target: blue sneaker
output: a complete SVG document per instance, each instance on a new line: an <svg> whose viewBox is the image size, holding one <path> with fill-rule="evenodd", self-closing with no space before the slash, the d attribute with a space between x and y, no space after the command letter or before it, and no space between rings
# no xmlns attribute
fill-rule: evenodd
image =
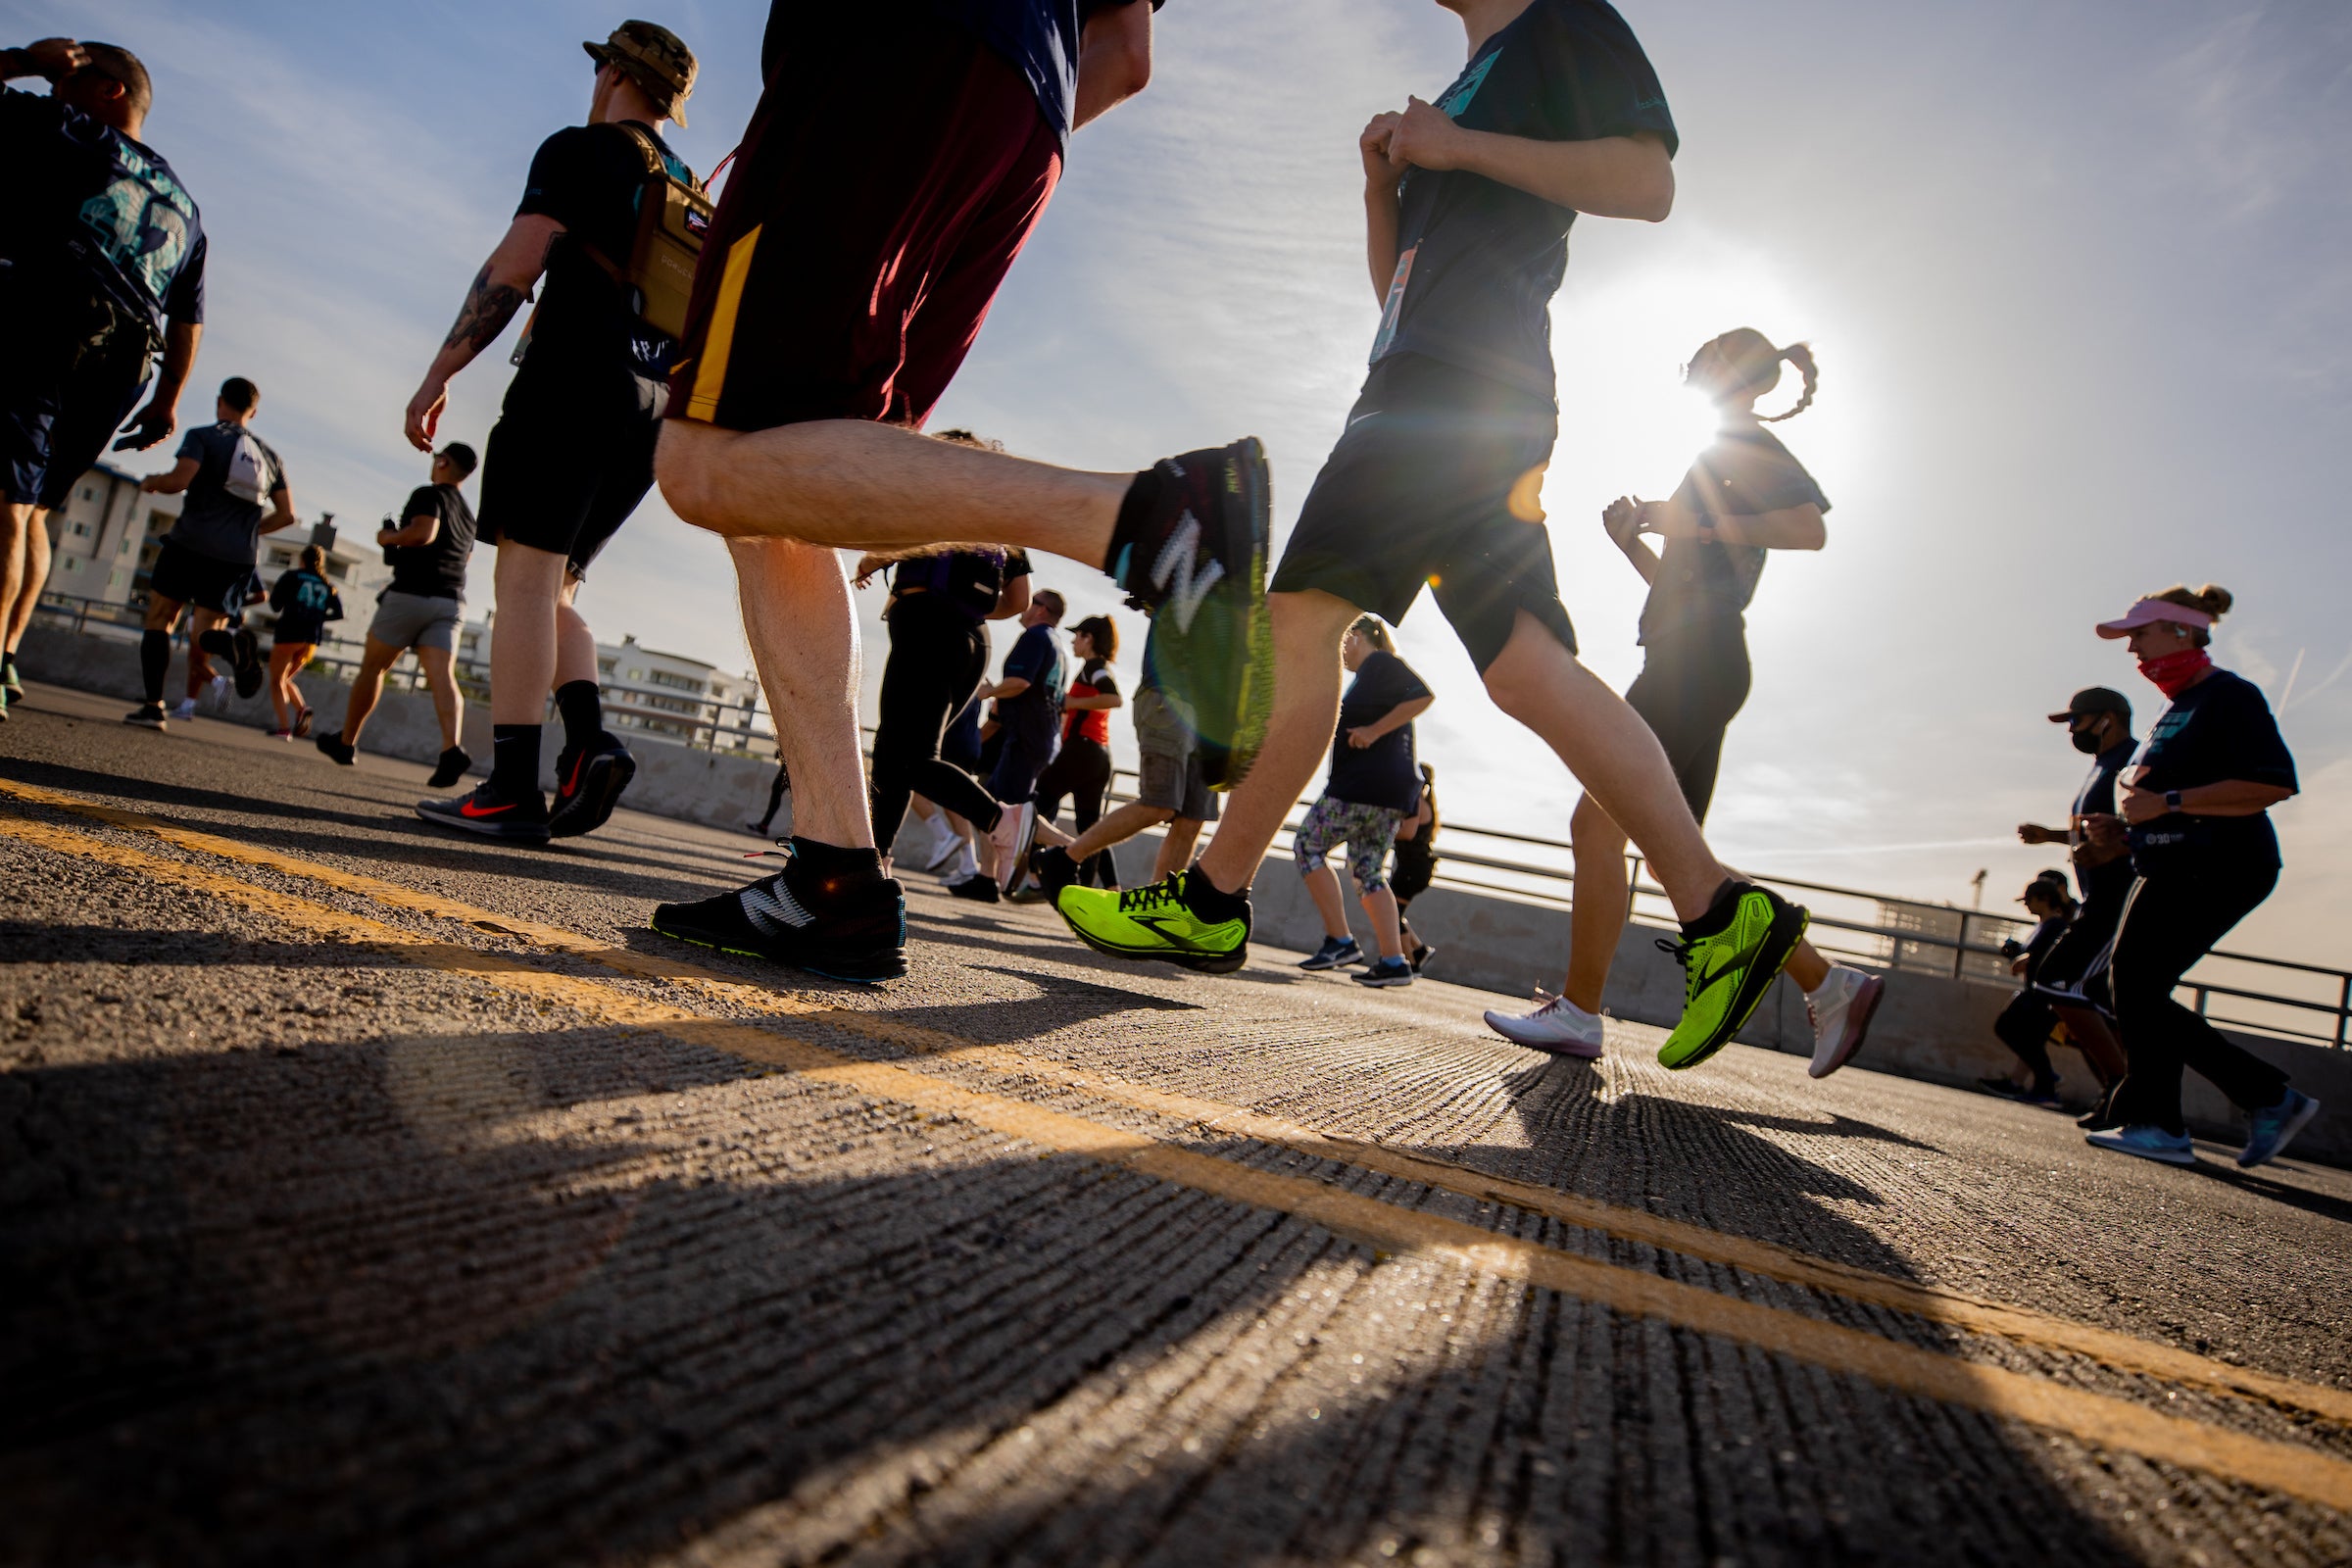
<svg viewBox="0 0 2352 1568"><path fill-rule="evenodd" d="M2278 1156L2321 1108L2319 1101L2288 1087L2277 1105L2249 1113L2249 1129L2246 1143L2235 1158L2240 1168L2253 1168L2267 1163Z"/></svg>
<svg viewBox="0 0 2352 1568"><path fill-rule="evenodd" d="M1300 968L1313 971L1321 971L1363 962L1364 956L1358 943L1352 938L1340 938L1327 936L1317 951L1299 963Z"/></svg>
<svg viewBox="0 0 2352 1568"><path fill-rule="evenodd" d="M2086 1135L2085 1143L2093 1147L2171 1164L2188 1166L2196 1163L2191 1139L2184 1133L2175 1136L2149 1124L2133 1124L2113 1131Z"/></svg>
<svg viewBox="0 0 2352 1568"><path fill-rule="evenodd" d="M1381 957L1352 978L1357 984L1380 988L1408 986L1414 983L1415 975L1410 963L1403 957Z"/></svg>

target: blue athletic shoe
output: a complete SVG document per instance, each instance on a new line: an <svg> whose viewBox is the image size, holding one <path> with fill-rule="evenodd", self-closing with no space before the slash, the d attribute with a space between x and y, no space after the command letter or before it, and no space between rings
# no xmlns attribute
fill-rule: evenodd
<svg viewBox="0 0 2352 1568"><path fill-rule="evenodd" d="M2152 1125L2136 1124L2123 1127L2115 1131L2085 1135L2085 1143L2093 1147L2171 1164L2186 1166L2196 1164L2191 1139L2185 1134L2172 1135Z"/></svg>
<svg viewBox="0 0 2352 1568"><path fill-rule="evenodd" d="M2248 1140L2235 1158L2240 1168L2253 1168L2267 1163L2278 1156L2321 1108L2318 1101L2289 1087L2276 1105L2249 1113Z"/></svg>
<svg viewBox="0 0 2352 1568"><path fill-rule="evenodd" d="M1321 971L1363 962L1364 956L1357 941L1351 937L1340 938L1327 936L1317 951L1299 963L1300 968L1312 971Z"/></svg>

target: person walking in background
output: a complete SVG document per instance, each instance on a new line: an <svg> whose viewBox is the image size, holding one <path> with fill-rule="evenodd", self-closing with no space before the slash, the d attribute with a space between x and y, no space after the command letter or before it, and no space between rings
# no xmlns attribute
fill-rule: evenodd
<svg viewBox="0 0 2352 1568"><path fill-rule="evenodd" d="M1061 594L1047 589L1036 594L1020 620L1023 632L1005 658L1001 679L982 695L992 706L1003 740L985 788L1000 809L986 839L985 866L1004 893L1016 887L1029 847L1028 836L1036 818L1037 782L1058 752L1067 674L1062 651L1054 633L1066 610Z"/></svg>
<svg viewBox="0 0 2352 1568"><path fill-rule="evenodd" d="M123 718L126 723L161 730L166 724L162 694L170 660L172 633L184 609L191 612L197 646L231 660L238 696L249 697L260 691L265 676L256 637L240 620L254 588L260 537L291 526L296 520L281 460L249 426L260 402L259 389L244 377L224 380L216 401L217 423L187 432L172 469L140 482L144 494L185 494L180 514L164 539L150 577L139 662L146 701Z"/></svg>
<svg viewBox="0 0 2352 1568"><path fill-rule="evenodd" d="M770 837L772 825L790 789L789 764L779 756L777 767L769 789L765 809L760 818L745 825L754 836L764 838Z"/></svg>
<svg viewBox="0 0 2352 1568"><path fill-rule="evenodd" d="M627 276L644 214L685 191L700 202L701 185L660 134L693 92L696 58L674 34L646 21L627 21L603 44L582 44L596 66L587 125L560 129L537 149L511 227L483 266L406 412L405 435L418 451L430 451L452 379L501 335L545 273L546 285L517 351L520 360L484 451L480 537L497 545L491 694L494 753L490 774L470 795L416 804L423 819L467 833L530 844L588 833L605 823L636 771L634 758L604 726L595 637L573 603L589 565L648 492L676 339L642 316L646 296ZM540 787L543 719L551 688L564 729L552 809Z"/></svg>
<svg viewBox="0 0 2352 1568"><path fill-rule="evenodd" d="M2018 899L2037 923L2025 942L2005 942L2002 951L2022 984L1993 1023L1993 1034L2018 1056L2031 1077L2023 1086L2011 1077L1994 1076L1979 1079L1981 1088L2049 1109L2059 1107L2058 1079L2046 1047L2058 1020L2050 1003L2035 988L2035 978L2078 915L2079 906L2069 891L2064 870L2051 869L2038 873Z"/></svg>
<svg viewBox="0 0 2352 1568"><path fill-rule="evenodd" d="M1434 784L1434 766L1424 761L1418 765L1422 781L1415 812L1398 823L1390 887L1396 905L1401 947L1415 974L1420 974L1438 950L1415 933L1408 916L1409 904L1431 886L1439 859L1434 846L1441 824Z"/></svg>
<svg viewBox="0 0 2352 1568"><path fill-rule="evenodd" d="M1726 731L1747 697L1751 681L1743 619L1771 549L1821 550L1830 501L1792 454L1765 426L1804 412L1817 395L1818 371L1809 345L1777 346L1753 328L1737 328L1700 346L1686 368L1686 383L1715 404L1723 429L1663 503L1619 498L1602 514L1607 533L1651 589L1640 620L1645 664L1624 699L1657 737L1693 819L1703 825L1714 793ZM1571 818L1575 872L1569 971L1561 993L1522 1016L1490 1010L1489 1025L1515 1043L1589 1057L1601 1050L1601 1000L1631 907L1626 834L1589 792ZM1812 1076L1834 1073L1859 1050L1885 982L1845 966L1831 966L1807 942L1798 941L1787 969L1804 992L1815 1037ZM1793 408L1769 417L1756 415L1756 402L1779 386L1783 363L1799 370L1804 386ZM1662 556L1642 539L1645 533L1665 540Z"/></svg>
<svg viewBox="0 0 2352 1568"><path fill-rule="evenodd" d="M1112 781L1114 766L1109 745L1110 712L1125 704L1109 667L1117 656L1118 631L1109 616L1097 614L1082 619L1071 631L1071 656L1080 665L1063 701L1064 719L1059 753L1039 778L1037 788L1036 831L1043 837L1050 829L1058 833L1058 807L1065 796L1071 800L1074 825L1081 835L1101 820L1104 798ZM1078 885L1116 888L1115 866L1107 850L1077 865Z"/></svg>
<svg viewBox="0 0 2352 1568"><path fill-rule="evenodd" d="M140 140L153 96L149 74L137 57L117 45L54 37L0 52L0 81L38 75L51 84L47 96L0 89L0 138L10 150L8 219L0 227L0 318L8 322L9 350L0 376L0 719L24 690L16 659L51 567L47 519L129 417L128 432L115 449L150 450L175 431L177 404L192 369L202 329L207 243L196 205L165 158ZM160 680L138 720L162 726ZM160 349L164 367L144 407L132 416Z"/></svg>
<svg viewBox="0 0 2352 1568"><path fill-rule="evenodd" d="M1434 694L1396 654L1387 625L1367 614L1352 625L1342 643L1342 662L1353 675L1339 710L1327 783L1294 836L1294 858L1324 925L1325 941L1299 967L1320 971L1366 960L1347 922L1343 891L1327 857L1339 843L1349 846L1349 863L1380 956L1357 980L1377 988L1411 984L1415 972L1404 955L1396 901L1388 884L1386 865L1400 820L1416 808L1421 782L1415 767L1412 721L1434 703Z"/></svg>
<svg viewBox="0 0 2352 1568"><path fill-rule="evenodd" d="M464 699L454 671L469 560L476 542L477 523L461 488L477 465L472 448L454 440L432 458L427 484L414 491L403 508L399 524L380 529L375 537L394 575L378 597L340 728L317 737L317 749L341 765L352 765L364 725L379 701L385 674L410 650L416 651L439 722L443 747L427 788L449 788L465 775L473 760L463 745Z"/></svg>
<svg viewBox="0 0 2352 1568"><path fill-rule="evenodd" d="M2073 746L2095 760L2076 797L2064 831L2030 823L2018 827L2020 841L2029 845L2067 844L2084 904L2059 939L2038 963L2033 985L2036 994L2053 1008L2102 1086L2099 1100L2080 1122L2087 1131L2113 1128L2113 1091L2126 1072L2126 1057L2112 1028L2112 999L2109 975L2115 934L2134 878L2125 825L2116 814L2117 780L2136 750L2128 699L2110 688L2094 687L2076 692L2065 710L2048 715L2052 723L2066 723Z"/></svg>
<svg viewBox="0 0 2352 1568"><path fill-rule="evenodd" d="M294 678L314 655L325 623L343 618L344 609L338 593L324 575L326 550L315 543L303 547L296 566L280 574L270 591L269 603L276 614L267 684L277 722L271 737L289 741L310 732L313 711L303 701Z"/></svg>
<svg viewBox="0 0 2352 1568"><path fill-rule="evenodd" d="M2299 793L2295 765L2259 687L2212 662L2211 627L2234 603L2228 590L2209 585L2193 591L2180 585L2141 599L2123 616L2097 626L2100 637L2124 640L2143 674L2169 699L2124 775L2118 811L2128 825L2134 880L2116 936L2111 979L2128 1071L2114 1098L2115 1130L2085 1134L2091 1147L2176 1164L2195 1163L2181 1109L2181 1073L2193 1067L2246 1114L2249 1131L2236 1162L2247 1169L2274 1160L2320 1109L2318 1101L2292 1088L2283 1072L2232 1042L2173 995L2182 976L2275 889L2281 868L2278 840L2267 810Z"/></svg>

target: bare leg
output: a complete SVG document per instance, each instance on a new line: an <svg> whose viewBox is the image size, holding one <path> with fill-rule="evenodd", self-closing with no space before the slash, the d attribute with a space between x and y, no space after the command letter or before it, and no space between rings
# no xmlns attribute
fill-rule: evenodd
<svg viewBox="0 0 2352 1568"><path fill-rule="evenodd" d="M1581 800L1572 817L1573 870L1570 963L1562 994L1571 1004L1589 1013L1599 1012L1608 975L1629 915L1630 894L1625 833L1589 794Z"/></svg>
<svg viewBox="0 0 2352 1568"><path fill-rule="evenodd" d="M2126 1056L2111 1025L2094 1007L2076 1004L2054 1004L2053 1009L2066 1026L2069 1038L2075 1043L2104 1087L2111 1087L2124 1076L2127 1064Z"/></svg>
<svg viewBox="0 0 2352 1568"><path fill-rule="evenodd" d="M361 666L355 674L340 731L341 741L348 746L356 746L363 726L379 700L386 671L405 652L370 637L366 640Z"/></svg>
<svg viewBox="0 0 2352 1568"><path fill-rule="evenodd" d="M1102 562L1132 474L1084 472L933 440L910 430L856 420L811 421L753 432L733 432L696 421L671 419L662 428L656 468L663 495L680 518L734 538L783 538L844 548L884 549L957 541L979 541L1043 550L1088 564Z"/></svg>
<svg viewBox="0 0 2352 1568"><path fill-rule="evenodd" d="M1393 891L1385 884L1378 891L1360 894L1360 898L1382 956L1387 957L1401 957L1404 952L1400 915Z"/></svg>
<svg viewBox="0 0 2352 1568"><path fill-rule="evenodd" d="M1326 864L1301 873L1302 880L1320 916L1327 938L1346 942L1353 936L1347 921L1342 891L1337 872Z"/></svg>
<svg viewBox="0 0 2352 1568"><path fill-rule="evenodd" d="M1176 817L1171 819L1155 861L1152 879L1157 883L1193 864L1194 850L1203 823L1198 819Z"/></svg>
<svg viewBox="0 0 2352 1568"><path fill-rule="evenodd" d="M4 643L0 643L10 655L16 653L31 620L51 567L51 545L45 524L46 511L30 508L21 544L22 571L13 592L0 581L0 617L4 617Z"/></svg>
<svg viewBox="0 0 2352 1568"><path fill-rule="evenodd" d="M1201 858L1200 867L1214 886L1229 893L1247 889L1300 793L1320 767L1337 723L1343 669L1340 655L1341 636L1360 612L1345 600L1318 590L1269 595L1276 668L1273 711L1264 746L1246 780L1228 796L1219 829Z"/></svg>
<svg viewBox="0 0 2352 1568"><path fill-rule="evenodd" d="M300 696L293 683L293 673L308 652L298 645L278 645L271 648L268 680L268 688L278 729L290 731L301 707Z"/></svg>
<svg viewBox="0 0 2352 1568"><path fill-rule="evenodd" d="M465 702L454 675L454 656L451 650L421 647L416 652L440 725L444 752L460 746ZM347 744L352 740L348 732L344 738Z"/></svg>
<svg viewBox="0 0 2352 1568"><path fill-rule="evenodd" d="M9 501L0 510L0 619L14 626L16 602L24 585L30 535L35 532L45 533L41 512L29 502ZM13 637L7 646L14 647Z"/></svg>
<svg viewBox="0 0 2352 1568"><path fill-rule="evenodd" d="M1128 840L1155 825L1170 821L1174 813L1167 808L1130 801L1103 816L1069 844L1068 853L1074 862L1082 863L1094 855ZM1196 822L1192 834L1197 837L1199 826Z"/></svg>
<svg viewBox="0 0 2352 1568"><path fill-rule="evenodd" d="M495 724L535 725L544 722L548 696L557 672L559 636L558 606L564 587L565 556L506 540L497 547L495 569L496 619L492 632L492 716Z"/></svg>
<svg viewBox="0 0 2352 1568"><path fill-rule="evenodd" d="M795 835L843 849L875 847L858 728L858 636L845 569L832 549L781 538L729 540L737 569L746 629L795 787ZM961 450L901 431L900 436L942 450ZM674 428L664 427L662 453L669 454ZM791 426L765 435L783 435L806 426ZM697 426L705 435L728 434Z"/></svg>
<svg viewBox="0 0 2352 1568"><path fill-rule="evenodd" d="M594 635L584 618L573 606L580 579L567 573L557 606L557 661L553 685L560 686L582 680L596 682L600 675Z"/></svg>

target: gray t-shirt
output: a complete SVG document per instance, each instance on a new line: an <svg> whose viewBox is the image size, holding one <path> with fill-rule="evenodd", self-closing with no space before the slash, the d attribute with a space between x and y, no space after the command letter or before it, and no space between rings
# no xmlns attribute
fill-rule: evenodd
<svg viewBox="0 0 2352 1568"><path fill-rule="evenodd" d="M199 470L185 491L180 517L164 541L225 564L251 565L257 562L261 523L269 512L263 505L243 500L226 488L240 434L258 447L269 469L268 493L273 497L286 489L286 474L276 453L247 428L224 422L188 431L175 456L199 461Z"/></svg>

